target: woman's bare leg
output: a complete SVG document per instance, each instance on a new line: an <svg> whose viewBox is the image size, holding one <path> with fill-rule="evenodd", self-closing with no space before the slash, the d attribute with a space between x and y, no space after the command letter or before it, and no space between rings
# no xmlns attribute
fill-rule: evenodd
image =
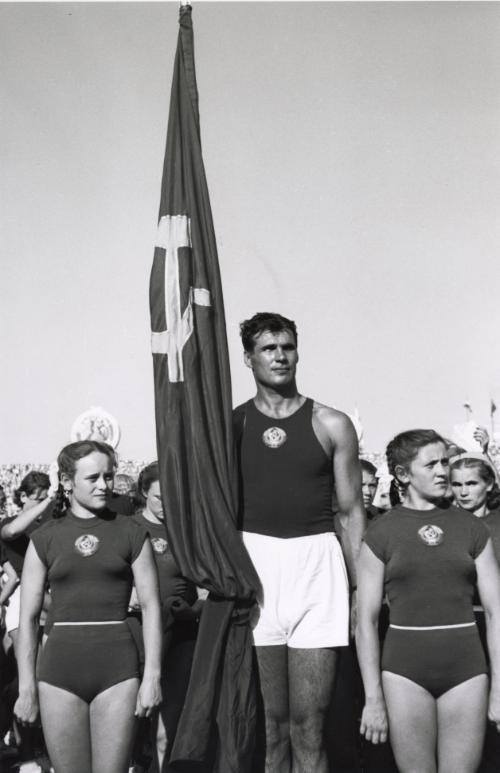
<svg viewBox="0 0 500 773"><path fill-rule="evenodd" d="M488 680L486 674L481 674L458 685L448 691L437 699L438 733L438 773L475 773L480 763L487 718Z"/></svg>
<svg viewBox="0 0 500 773"><path fill-rule="evenodd" d="M41 681L38 686L42 725L48 753L56 773L92 773L89 717L89 705L75 694Z"/></svg>
<svg viewBox="0 0 500 773"><path fill-rule="evenodd" d="M87 773L124 773L128 770L136 727L136 719L134 715L139 684L137 677L117 683L96 696L90 705L90 728L92 755L92 763Z"/></svg>
<svg viewBox="0 0 500 773"><path fill-rule="evenodd" d="M436 701L430 693L418 684L406 678L385 670L382 674L383 689L388 713L391 746L400 773L436 773L437 717Z"/></svg>

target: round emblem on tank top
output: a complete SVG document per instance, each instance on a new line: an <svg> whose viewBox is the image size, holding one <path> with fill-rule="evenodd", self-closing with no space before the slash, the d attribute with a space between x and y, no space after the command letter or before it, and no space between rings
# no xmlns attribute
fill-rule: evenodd
<svg viewBox="0 0 500 773"><path fill-rule="evenodd" d="M154 552L161 555L166 553L168 546L168 544L166 540L160 537L152 537L150 541Z"/></svg>
<svg viewBox="0 0 500 773"><path fill-rule="evenodd" d="M426 545L431 546L436 546L442 543L444 538L444 534L443 530L439 527L435 525L430 524L426 524L418 530L418 534L421 539Z"/></svg>
<svg viewBox="0 0 500 773"><path fill-rule="evenodd" d="M282 428L274 426L267 429L263 432L262 436L262 440L265 445L269 448L274 449L281 447L287 440L287 436L286 432Z"/></svg>
<svg viewBox="0 0 500 773"><path fill-rule="evenodd" d="M74 547L77 553L85 557L91 556L95 554L99 548L99 544L100 542L98 537L94 535L90 534L84 534L79 537L75 540Z"/></svg>

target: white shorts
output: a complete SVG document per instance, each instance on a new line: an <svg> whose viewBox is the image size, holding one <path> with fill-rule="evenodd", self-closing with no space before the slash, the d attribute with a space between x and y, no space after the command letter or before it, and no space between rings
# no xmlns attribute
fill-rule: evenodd
<svg viewBox="0 0 500 773"><path fill-rule="evenodd" d="M20 584L18 584L8 600L8 606L6 606L5 623L7 633L17 629L19 627L20 609Z"/></svg>
<svg viewBox="0 0 500 773"><path fill-rule="evenodd" d="M334 533L324 533L316 535L284 539L248 532L242 532L243 540L261 582L264 596L260 601L257 619L253 628L254 646L286 645L293 648L317 648L347 646L349 639L349 597L347 573L341 548Z"/></svg>

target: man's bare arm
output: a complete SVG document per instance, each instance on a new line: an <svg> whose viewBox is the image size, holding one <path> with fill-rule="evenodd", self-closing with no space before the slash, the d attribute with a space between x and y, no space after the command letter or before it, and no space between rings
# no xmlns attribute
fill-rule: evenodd
<svg viewBox="0 0 500 773"><path fill-rule="evenodd" d="M366 524L366 516L363 505L361 486L361 471L359 463L357 435L350 419L341 412L315 403L315 410L313 414L313 425L318 438L327 452L328 444L332 454L333 471L336 495L339 511L347 517L347 532L350 545L350 551L346 551L346 558L353 586L356 586L356 565Z"/></svg>

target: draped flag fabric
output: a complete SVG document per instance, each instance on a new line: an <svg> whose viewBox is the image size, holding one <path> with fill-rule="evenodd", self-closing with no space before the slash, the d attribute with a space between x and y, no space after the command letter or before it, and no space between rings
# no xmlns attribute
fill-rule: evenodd
<svg viewBox="0 0 500 773"><path fill-rule="evenodd" d="M189 688L170 761L177 770L205 770L220 773L243 773L250 770L255 720L255 706L249 614L258 590L258 578L236 530L237 482L231 423L231 387L222 291L210 204L201 151L197 88L195 74L191 6L180 8L180 27L174 68L160 204L159 221L150 285L150 296L157 441L162 495L169 543L182 574L210 591L202 616Z"/></svg>

